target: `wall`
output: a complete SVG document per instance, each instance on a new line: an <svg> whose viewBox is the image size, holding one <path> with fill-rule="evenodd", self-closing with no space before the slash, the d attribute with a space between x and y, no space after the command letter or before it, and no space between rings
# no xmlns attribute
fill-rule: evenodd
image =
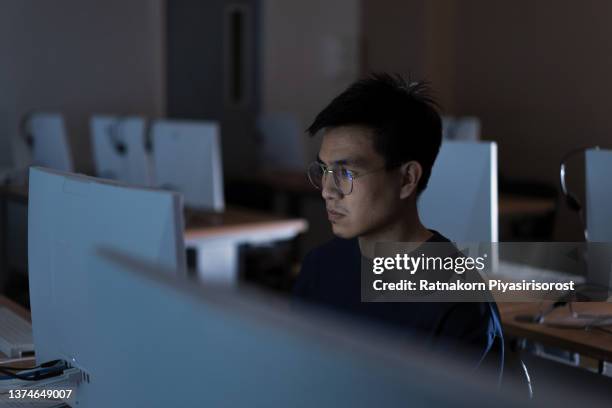
<svg viewBox="0 0 612 408"><path fill-rule="evenodd" d="M612 52L610 16L612 12L612 3L604 1L577 2L569 0L518 1L492 2L484 0L408 0L386 0L382 1L364 0L364 9L373 8L384 17L364 14L365 37L371 44L369 48L378 47L377 54L369 53L365 69L398 68L404 73L410 69L431 79L440 94L443 105L448 113L480 116L482 120L484 138L498 143L500 173L508 177L544 182L557 186L559 161L564 153L578 146L598 144L612 148L612 122L609 118L612 107ZM582 239L577 217L562 206L557 225L556 238L560 240ZM582 190L582 164L579 159L572 163L570 182L578 191Z"/></svg>
<svg viewBox="0 0 612 408"><path fill-rule="evenodd" d="M60 0L51 2L29 0L3 2L0 17L0 86L2 93L0 100L0 167L11 163L11 146L18 133L18 123L21 116L31 109L60 111L65 114L76 167L80 171L89 172L93 171L89 139L89 116L96 111L122 114L135 113L155 116L164 115L163 56L163 0L97 1ZM18 146L16 153L21 157L23 146Z"/></svg>
<svg viewBox="0 0 612 408"><path fill-rule="evenodd" d="M311 123L318 112L324 107L340 92L359 76L360 4L359 0L341 0L333 1L315 0L311 1L291 0L265 0L263 4L262 27L263 25L261 59L262 73L262 112L288 112L296 114L303 130ZM307 159L312 160L318 151L320 140L307 140Z"/></svg>
<svg viewBox="0 0 612 408"><path fill-rule="evenodd" d="M377 71L396 73L414 80L427 80L433 84L436 98L446 112L453 111L454 70L456 5L454 0L362 0L361 22L363 35L362 46L362 73Z"/></svg>

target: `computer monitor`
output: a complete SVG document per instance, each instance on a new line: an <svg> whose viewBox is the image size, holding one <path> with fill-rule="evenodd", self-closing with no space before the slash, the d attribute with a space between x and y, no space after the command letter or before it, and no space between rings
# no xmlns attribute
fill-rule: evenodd
<svg viewBox="0 0 612 408"><path fill-rule="evenodd" d="M80 360L82 344L95 348L95 344L75 335L76 327L91 327L97 316L84 314L79 308L95 312L95 308L90 309L97 283L91 277L92 261L96 248L102 245L113 245L127 252L170 268L176 274L186 274L181 201L180 195L172 192L130 187L114 182L32 166L29 177L28 242L28 268L32 314L33 333L38 361L47 360L51 355ZM105 293L105 304L112 303L118 293L129 290L116 281L113 289ZM58 342L48 342L52 337Z"/></svg>
<svg viewBox="0 0 612 408"><path fill-rule="evenodd" d="M156 185L163 188L181 192L184 196L185 206L197 209L208 209L216 211L223 211L225 207L223 185L223 174L219 135L219 126L216 122L196 121L158 120L153 122L151 129L153 147L154 169L154 174Z"/></svg>
<svg viewBox="0 0 612 408"><path fill-rule="evenodd" d="M63 116L58 113L32 113L27 117L24 125L31 151L33 165L46 167L68 172L73 171L73 164Z"/></svg>
<svg viewBox="0 0 612 408"><path fill-rule="evenodd" d="M83 276L75 276L74 269L63 269L64 280L75 279L85 296L75 296L68 286L40 286L50 298L47 309L42 309L38 298L32 311L34 318L43 315L73 320L63 328L68 332L46 331L44 336L35 336L35 346L43 345L44 355L37 350L39 360L75 357L72 364L86 373L88 379L77 386L75 405L91 408L106 406L162 407L169 406L254 406L277 407L398 406L476 406L483 400L495 400L497 405L518 406L519 394L498 396L485 378L490 373L475 371L452 358L429 354L406 343L403 337L397 338L329 316L323 317L292 309L283 300L267 298L247 290L193 285L191 281L174 277L168 270L103 247ZM72 310L63 307L70 299Z"/></svg>
<svg viewBox="0 0 612 408"><path fill-rule="evenodd" d="M589 149L585 153L586 207L586 226L589 243L588 247L589 257L588 282L608 288L612 288L612 185L609 178L612 173L612 150L598 149Z"/></svg>
<svg viewBox="0 0 612 408"><path fill-rule="evenodd" d="M117 180L133 185L152 186L152 161L146 147L146 118L131 115L126 117L103 115L94 115L90 122L90 127L95 166L98 177Z"/></svg>
<svg viewBox="0 0 612 408"><path fill-rule="evenodd" d="M281 169L298 171L302 172L305 165L305 149L303 141L303 132L295 115L278 112L274 113L263 114L258 117L257 126L262 141L261 162L262 168L273 171Z"/></svg>
<svg viewBox="0 0 612 408"><path fill-rule="evenodd" d="M422 222L429 228L437 230L455 242L473 243L498 241L498 197L497 174L497 145L493 142L465 142L443 141L439 154L434 164L428 184L418 201L419 212Z"/></svg>
<svg viewBox="0 0 612 408"><path fill-rule="evenodd" d="M480 140L481 136L481 126L480 119L476 117L465 116L465 117L442 116L442 127L443 139L457 141L468 141L475 142Z"/></svg>

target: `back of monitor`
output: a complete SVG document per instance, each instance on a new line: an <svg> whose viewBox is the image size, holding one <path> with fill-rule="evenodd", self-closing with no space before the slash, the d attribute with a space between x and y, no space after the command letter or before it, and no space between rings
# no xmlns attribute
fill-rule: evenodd
<svg viewBox="0 0 612 408"><path fill-rule="evenodd" d="M91 259L99 245L114 245L130 253L171 268L173 273L186 274L181 201L180 195L171 192L128 187L117 183L84 176L32 167L29 178L29 201L28 246L29 278L33 333L38 361L47 361L55 356L88 364L96 347L96 340L90 337L91 331L79 331L81 327L88 327L96 321L96 316L84 314L79 308L89 309L95 299L90 298L90 292L97 283L90 278ZM116 281L113 287L104 294L105 304L112 303L118 293L128 289ZM99 349L94 353L100 355Z"/></svg>
<svg viewBox="0 0 612 408"><path fill-rule="evenodd" d="M261 158L263 168L269 170L275 170L282 169L303 171L305 163L303 138L303 133L296 117L288 113L270 113L259 116L257 126L263 142Z"/></svg>
<svg viewBox="0 0 612 408"><path fill-rule="evenodd" d="M32 144L31 148L33 165L51 168L62 171L73 171L73 164L66 130L64 120L61 114L57 113L33 113L27 119L25 125L31 137Z"/></svg>
<svg viewBox="0 0 612 408"><path fill-rule="evenodd" d="M480 140L481 136L481 123L479 118L467 116L461 117L443 116L442 118L443 138L446 140L472 142L476 142Z"/></svg>
<svg viewBox="0 0 612 408"><path fill-rule="evenodd" d="M223 185L223 175L219 134L219 125L215 122L167 120L157 120L152 124L151 131L153 147L154 167L154 178L157 186L182 193L186 207L223 211L225 207Z"/></svg>
<svg viewBox="0 0 612 408"><path fill-rule="evenodd" d="M133 116L127 117L100 115L94 115L90 121L94 160L96 168L96 173L99 177L117 180L133 185L148 186L152 185L152 163L146 148L146 122L145 118Z"/></svg>
<svg viewBox="0 0 612 408"><path fill-rule="evenodd" d="M588 278L589 282L608 287L612 287L612 184L609 179L612 172L612 151L603 149L590 149L585 152L586 200L586 226L589 243L589 267Z"/></svg>
<svg viewBox="0 0 612 408"><path fill-rule="evenodd" d="M458 374L468 369L452 359L433 356L369 329L347 325L345 321L330 318L322 319L288 309L286 304L261 297L247 291L200 287L175 278L158 268L138 262L115 251L103 250L88 269L87 303L74 303L76 310L87 316L86 325L74 329L73 336L81 337L81 332L89 332L95 345L89 350L93 355L79 366L88 373L90 381L81 383L76 392L78 405L94 408L100 406L263 406L270 407L405 406L408 397L411 406L456 406L459 401L469 406L485 396L493 399L494 389L484 387L479 373L471 371L469 376ZM501 407L517 401L511 396L498 401ZM115 293L111 302L108 298L108 292Z"/></svg>
<svg viewBox="0 0 612 408"><path fill-rule="evenodd" d="M443 141L439 154L434 164L429 182L418 203L420 217L426 227L436 230L456 242L498 242L498 200L497 177L497 145L493 142L465 142Z"/></svg>

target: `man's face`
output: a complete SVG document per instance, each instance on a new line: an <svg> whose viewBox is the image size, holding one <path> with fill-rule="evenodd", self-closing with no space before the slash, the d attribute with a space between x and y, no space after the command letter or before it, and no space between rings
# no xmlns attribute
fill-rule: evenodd
<svg viewBox="0 0 612 408"><path fill-rule="evenodd" d="M384 234L385 230L399 220L397 216L402 207L402 200L400 200L400 187L401 181L398 169L385 171L385 159L373 148L373 130L359 126L341 126L325 130L318 158L327 168L336 169L341 166L355 173L356 177L353 181L353 188L351 194L345 195L337 189L330 173L323 178L322 195L326 203L327 213L334 234L342 238L365 237L376 234Z"/></svg>

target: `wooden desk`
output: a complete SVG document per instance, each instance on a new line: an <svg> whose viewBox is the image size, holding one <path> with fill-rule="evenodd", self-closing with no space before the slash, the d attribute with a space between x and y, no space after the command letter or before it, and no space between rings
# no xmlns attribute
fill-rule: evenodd
<svg viewBox="0 0 612 408"><path fill-rule="evenodd" d="M31 323L31 312L19 304L15 302L3 295L0 295L0 306L6 307L14 312L18 315L26 320Z"/></svg>
<svg viewBox="0 0 612 408"><path fill-rule="evenodd" d="M185 213L185 246L196 249L197 255L197 269L198 277L202 280L213 280L232 284L237 282L239 271L238 249L240 245L245 244L255 245L290 239L307 230L308 224L303 218L288 219L250 210L235 208L228 208L224 213L205 212L195 212L188 209Z"/></svg>
<svg viewBox="0 0 612 408"><path fill-rule="evenodd" d="M8 298L0 294L0 306L4 306L11 310L19 316L25 319L31 323L31 315L30 311ZM12 366L22 367L25 369L35 366L35 358L33 357L31 358L23 359L22 361L16 362L11 363ZM7 356L0 352L0 365L2 361L7 359Z"/></svg>
<svg viewBox="0 0 612 408"><path fill-rule="evenodd" d="M555 200L550 198L527 197L523 196L506 194L499 195L498 212L500 217L531 216L545 215L555 210L556 204Z"/></svg>
<svg viewBox="0 0 612 408"><path fill-rule="evenodd" d="M583 329L571 329L551 327L541 324L517 322L515 318L520 315L535 315L548 306L550 302L543 303L498 303L504 329L507 336L526 339L538 342L544 345L558 348L577 353L598 360L601 368L604 361L612 362L612 334L598 329L587 331ZM606 314L612 314L612 303L595 302L593 303L573 303L574 310L579 313ZM550 317L569 314L567 307L562 307L550 313Z"/></svg>

